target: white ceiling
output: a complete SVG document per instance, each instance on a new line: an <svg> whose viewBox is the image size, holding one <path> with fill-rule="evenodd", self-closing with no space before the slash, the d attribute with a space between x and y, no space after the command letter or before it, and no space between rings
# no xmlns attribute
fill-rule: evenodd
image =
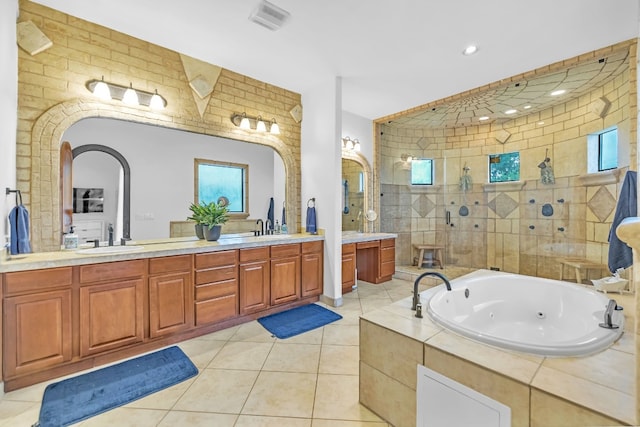
<svg viewBox="0 0 640 427"><path fill-rule="evenodd" d="M639 24L638 13L640 0L538 0L534 1L500 0L319 0L270 0L291 13L291 18L280 30L272 32L249 21L248 17L260 0L36 0L41 4L272 84L304 94L305 90L339 76L343 79L343 110L371 119L376 119L534 69L570 57L637 37ZM479 53L466 58L460 53L470 42L479 45Z"/></svg>

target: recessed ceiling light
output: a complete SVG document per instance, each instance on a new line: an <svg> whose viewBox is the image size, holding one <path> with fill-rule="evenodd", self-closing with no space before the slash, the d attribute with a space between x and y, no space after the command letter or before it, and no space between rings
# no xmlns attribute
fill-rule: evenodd
<svg viewBox="0 0 640 427"><path fill-rule="evenodd" d="M567 90L561 89L559 90L558 90L551 92L551 96L558 96L563 94L567 92L565 91Z"/></svg>
<svg viewBox="0 0 640 427"><path fill-rule="evenodd" d="M522 108L527 109L529 109L533 106L529 105L526 105Z"/></svg>
<svg viewBox="0 0 640 427"><path fill-rule="evenodd" d="M467 56L472 55L478 51L478 47L475 45L469 45L462 51L463 55Z"/></svg>
<svg viewBox="0 0 640 427"><path fill-rule="evenodd" d="M484 121L489 120L489 117L487 116L482 116L477 119L480 121Z"/></svg>
<svg viewBox="0 0 640 427"><path fill-rule="evenodd" d="M515 109L508 109L510 110L506 110L504 113L508 115L516 113L518 111Z"/></svg>
<svg viewBox="0 0 640 427"><path fill-rule="evenodd" d="M546 123L544 121L541 121L537 122L537 125L543 125Z"/></svg>

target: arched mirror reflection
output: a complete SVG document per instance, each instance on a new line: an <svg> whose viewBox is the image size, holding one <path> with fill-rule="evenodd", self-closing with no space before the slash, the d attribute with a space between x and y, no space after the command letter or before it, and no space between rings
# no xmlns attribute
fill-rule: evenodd
<svg viewBox="0 0 640 427"><path fill-rule="evenodd" d="M342 231L357 232L369 232L373 231L373 225L372 221L367 219L367 212L372 208L372 187L371 170L366 158L359 153L343 149L342 158L341 201Z"/></svg>
<svg viewBox="0 0 640 427"><path fill-rule="evenodd" d="M247 165L248 178L239 184L247 194L246 213L226 223L222 233L237 233L253 231L257 218L266 219L271 197L275 206L285 207L285 171L282 159L272 147L144 124L104 118L88 118L74 124L63 134L63 140L68 141L73 149L88 145L108 147L121 155L130 166L130 204L128 214L131 240L140 240L195 236L193 223L186 221L190 213L188 208L197 198L196 159L205 159L221 163ZM82 234L105 241L108 224L113 224L116 240L124 235L127 213L123 201L127 197L121 165L112 155L97 150L89 150L73 158L73 181L74 205L73 222L82 242L87 240Z"/></svg>

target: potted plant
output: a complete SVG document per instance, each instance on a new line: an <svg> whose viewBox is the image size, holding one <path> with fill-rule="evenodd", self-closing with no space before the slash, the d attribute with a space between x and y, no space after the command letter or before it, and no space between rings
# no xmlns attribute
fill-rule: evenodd
<svg viewBox="0 0 640 427"><path fill-rule="evenodd" d="M209 241L215 241L219 238L221 230L221 225L227 222L229 218L228 208L229 207L222 203L212 201L204 206L204 216L202 220L204 238Z"/></svg>
<svg viewBox="0 0 640 427"><path fill-rule="evenodd" d="M192 220L196 222L195 227L196 236L200 239L204 239L203 228L205 219L206 211L206 206L198 204L192 203L189 208L192 213L193 214L186 219L188 220Z"/></svg>

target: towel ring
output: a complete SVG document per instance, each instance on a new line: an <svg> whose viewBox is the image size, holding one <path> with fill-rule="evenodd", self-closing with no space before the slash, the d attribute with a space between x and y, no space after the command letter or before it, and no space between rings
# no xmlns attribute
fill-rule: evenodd
<svg viewBox="0 0 640 427"><path fill-rule="evenodd" d="M6 187L6 195L8 195L11 193L16 193L16 205L22 205L22 200L21 191L19 190L12 190L8 187Z"/></svg>
<svg viewBox="0 0 640 427"><path fill-rule="evenodd" d="M315 199L316 201L315 197L310 199L309 199L307 203L307 207L315 207ZM313 206L310 206L311 203L313 203Z"/></svg>

